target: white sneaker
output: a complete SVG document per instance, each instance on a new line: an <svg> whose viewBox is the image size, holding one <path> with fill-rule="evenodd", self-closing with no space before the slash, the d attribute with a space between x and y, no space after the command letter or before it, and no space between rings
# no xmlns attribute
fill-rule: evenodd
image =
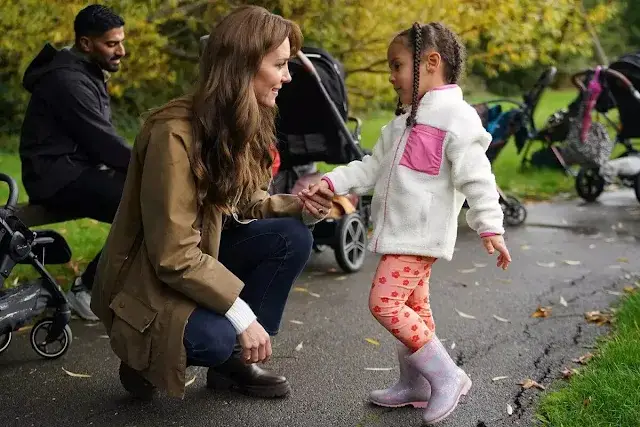
<svg viewBox="0 0 640 427"><path fill-rule="evenodd" d="M99 319L93 312L90 307L91 299L91 294L82 284L81 277L76 278L70 291L65 295L72 310L82 318L91 321L98 321Z"/></svg>

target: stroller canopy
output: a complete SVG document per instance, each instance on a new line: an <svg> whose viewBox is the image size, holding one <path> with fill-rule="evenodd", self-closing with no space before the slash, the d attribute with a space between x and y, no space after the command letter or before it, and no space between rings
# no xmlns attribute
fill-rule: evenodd
<svg viewBox="0 0 640 427"><path fill-rule="evenodd" d="M597 111L604 112L608 111L613 108L618 108L620 121L622 128L619 133L619 137L624 138L635 138L640 137L640 123L638 111L640 106L639 101L634 98L632 90L628 87L619 79L610 74L606 74L604 85L604 90L600 96L595 107ZM622 56L614 62L610 64L608 68L617 71L625 76L631 83L636 91L640 86L640 52L627 54Z"/></svg>
<svg viewBox="0 0 640 427"><path fill-rule="evenodd" d="M329 98L325 95L314 76L304 67L298 58L291 59L289 66L292 77L292 81L282 87L277 98L278 114L276 125L278 140L278 147L281 154L283 169L318 161L322 161L333 164L343 164L353 159L347 148L347 144L352 144L340 130L339 124L331 111L329 101L335 105L344 123L348 119L348 106L347 93L344 81L345 75L343 66L327 52L318 48L304 47L302 51L314 65Z"/></svg>

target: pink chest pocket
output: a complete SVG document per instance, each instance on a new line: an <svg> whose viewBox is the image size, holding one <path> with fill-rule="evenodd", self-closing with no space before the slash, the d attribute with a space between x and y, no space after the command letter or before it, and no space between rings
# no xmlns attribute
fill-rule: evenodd
<svg viewBox="0 0 640 427"><path fill-rule="evenodd" d="M443 156L443 146L446 135L446 131L427 125L421 124L417 124L412 129L408 137L400 163L402 165L413 170L435 176L439 174Z"/></svg>

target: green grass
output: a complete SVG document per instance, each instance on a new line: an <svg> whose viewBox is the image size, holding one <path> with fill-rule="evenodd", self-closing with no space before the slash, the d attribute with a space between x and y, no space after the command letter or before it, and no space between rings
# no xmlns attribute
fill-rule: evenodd
<svg viewBox="0 0 640 427"><path fill-rule="evenodd" d="M594 357L588 365L567 382L563 381L542 397L537 418L546 426L561 427L640 427L640 291L634 294L622 300L620 309L616 316L614 335L600 343Z"/></svg>

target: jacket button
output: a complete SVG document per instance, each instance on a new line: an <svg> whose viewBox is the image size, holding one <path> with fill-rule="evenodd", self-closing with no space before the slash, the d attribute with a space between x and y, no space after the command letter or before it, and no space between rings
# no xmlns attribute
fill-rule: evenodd
<svg viewBox="0 0 640 427"><path fill-rule="evenodd" d="M147 323L149 323L149 319L148 317L144 317L143 322L144 320L145 325Z"/></svg>
<svg viewBox="0 0 640 427"><path fill-rule="evenodd" d="M125 307L125 303L124 302L120 302L119 306L121 307L119 308L124 308Z"/></svg>

